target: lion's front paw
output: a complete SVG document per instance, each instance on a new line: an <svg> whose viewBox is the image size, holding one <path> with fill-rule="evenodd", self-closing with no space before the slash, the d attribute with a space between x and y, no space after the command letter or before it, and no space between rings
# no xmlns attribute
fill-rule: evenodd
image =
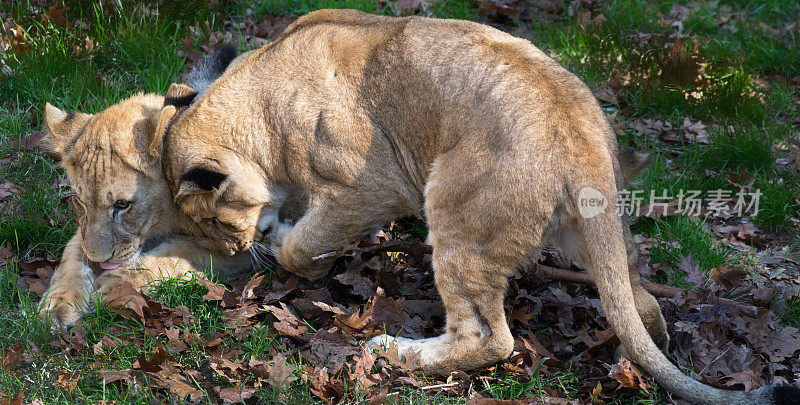
<svg viewBox="0 0 800 405"><path fill-rule="evenodd" d="M278 252L285 246L287 238L294 228L293 224L286 222L282 222L275 225L272 229L272 231L268 237L273 252Z"/></svg>
<svg viewBox="0 0 800 405"><path fill-rule="evenodd" d="M58 291L48 292L42 299L38 306L38 310L39 318L46 321L51 321L53 330L64 329L75 326L80 318L91 309L91 299L88 293L73 289L65 291Z"/></svg>

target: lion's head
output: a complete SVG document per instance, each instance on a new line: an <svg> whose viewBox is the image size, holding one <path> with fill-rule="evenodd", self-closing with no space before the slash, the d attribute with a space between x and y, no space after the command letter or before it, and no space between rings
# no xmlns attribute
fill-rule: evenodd
<svg viewBox="0 0 800 405"><path fill-rule="evenodd" d="M280 210L287 196L283 188L275 185L270 186L261 169L251 161L226 148L204 144L199 140L191 144L191 150L177 152L168 147L166 160L175 155L181 155L181 160L171 160L172 167L170 176L175 190L175 201L186 215L193 220L206 235L217 243L218 249L231 255L241 251L249 250L254 244L260 241L277 225ZM179 118L171 127L170 134L185 130L185 121Z"/></svg>
<svg viewBox="0 0 800 405"><path fill-rule="evenodd" d="M238 252L248 250L269 235L271 230L277 229L278 222L298 219L306 210L307 196L299 189L289 184L276 184L270 180L262 168L251 159L236 152L226 144L247 142L244 136L228 129L232 126L231 122L219 119L218 115L208 114L199 117L195 109L190 108L175 116L169 125L164 144L164 171L174 193L174 200L185 215L192 219L209 239L215 241L219 250L232 255ZM209 134L230 134L223 140Z"/></svg>
<svg viewBox="0 0 800 405"><path fill-rule="evenodd" d="M87 258L107 270L135 261L150 237L167 230L179 214L162 171L160 156L161 141L166 125L175 112L175 106L164 106L164 96L151 94L140 94L125 100L95 115L63 111L47 103L44 114L46 131L45 143L51 152L59 157L76 197L74 204L82 237L83 250Z"/></svg>

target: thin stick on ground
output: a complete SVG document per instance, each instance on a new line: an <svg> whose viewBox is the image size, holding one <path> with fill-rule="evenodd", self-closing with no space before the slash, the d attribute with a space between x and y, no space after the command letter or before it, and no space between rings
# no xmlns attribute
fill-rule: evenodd
<svg viewBox="0 0 800 405"><path fill-rule="evenodd" d="M415 256L432 253L432 247L418 241L390 240L377 245L369 246L359 249L359 253L402 252ZM594 280L585 272L574 271L537 264L534 270L553 281L563 281L595 286ZM651 282L643 280L643 285L648 292L659 298L672 298L680 294L685 294L688 299L701 299L706 296L699 292ZM719 304L733 306L741 310L745 315L755 317L759 314L756 306L721 297L710 296L710 298Z"/></svg>

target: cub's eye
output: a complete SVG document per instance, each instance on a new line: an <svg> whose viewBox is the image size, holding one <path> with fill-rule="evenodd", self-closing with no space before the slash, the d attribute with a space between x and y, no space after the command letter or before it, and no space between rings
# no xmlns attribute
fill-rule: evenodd
<svg viewBox="0 0 800 405"><path fill-rule="evenodd" d="M204 218L203 221L209 224L216 226L218 223L218 218L216 217L213 217L209 218Z"/></svg>
<svg viewBox="0 0 800 405"><path fill-rule="evenodd" d="M123 200L117 200L114 204L114 208L118 210L122 210L126 209L130 206L132 202L131 201Z"/></svg>

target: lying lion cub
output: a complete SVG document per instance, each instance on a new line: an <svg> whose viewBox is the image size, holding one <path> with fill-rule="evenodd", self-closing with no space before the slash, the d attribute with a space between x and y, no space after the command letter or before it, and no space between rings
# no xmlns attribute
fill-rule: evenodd
<svg viewBox="0 0 800 405"><path fill-rule="evenodd" d="M545 243L553 243L595 278L606 315L630 356L672 393L696 402L718 404L764 404L790 400L796 389L789 387L767 387L748 393L715 389L686 376L666 358L649 335L643 319L659 341L667 341L657 301L643 289L625 242L628 231L615 211L617 192L622 182L614 133L588 87L528 42L489 27L466 21L379 17L355 11L322 10L299 19L276 40L254 52L238 66L229 70L181 113L167 106L161 114L175 114L164 135L164 168L178 204L224 250L234 254L270 237L279 264L308 279L320 279L329 268L329 253L396 218L426 210L437 287L447 312L446 333L434 338L418 340L380 336L369 343L396 342L401 354L420 350L424 369L436 373L483 367L511 354L513 341L502 306L509 274L527 257ZM278 222L276 213L290 184L302 188L310 197L308 212L293 226Z"/></svg>
<svg viewBox="0 0 800 405"><path fill-rule="evenodd" d="M258 265L261 255L240 254L229 258L225 254L213 256L215 245L200 237L197 227L176 206L162 170L160 138L154 141L154 134L162 132L171 115L162 114L166 98L153 94L139 94L123 101L95 115L65 112L47 103L45 110L46 143L50 151L58 156L76 195L75 205L79 228L66 247L48 289L39 306L41 317L52 319L54 327L65 328L74 325L90 307L92 294L105 294L118 282L130 282L136 289L166 277L180 277L190 271L210 268L212 264L218 274L230 275L249 270ZM200 84L210 82L219 76L235 55L235 49L223 48L205 59L192 73L193 81ZM296 201L293 206L303 207Z"/></svg>

